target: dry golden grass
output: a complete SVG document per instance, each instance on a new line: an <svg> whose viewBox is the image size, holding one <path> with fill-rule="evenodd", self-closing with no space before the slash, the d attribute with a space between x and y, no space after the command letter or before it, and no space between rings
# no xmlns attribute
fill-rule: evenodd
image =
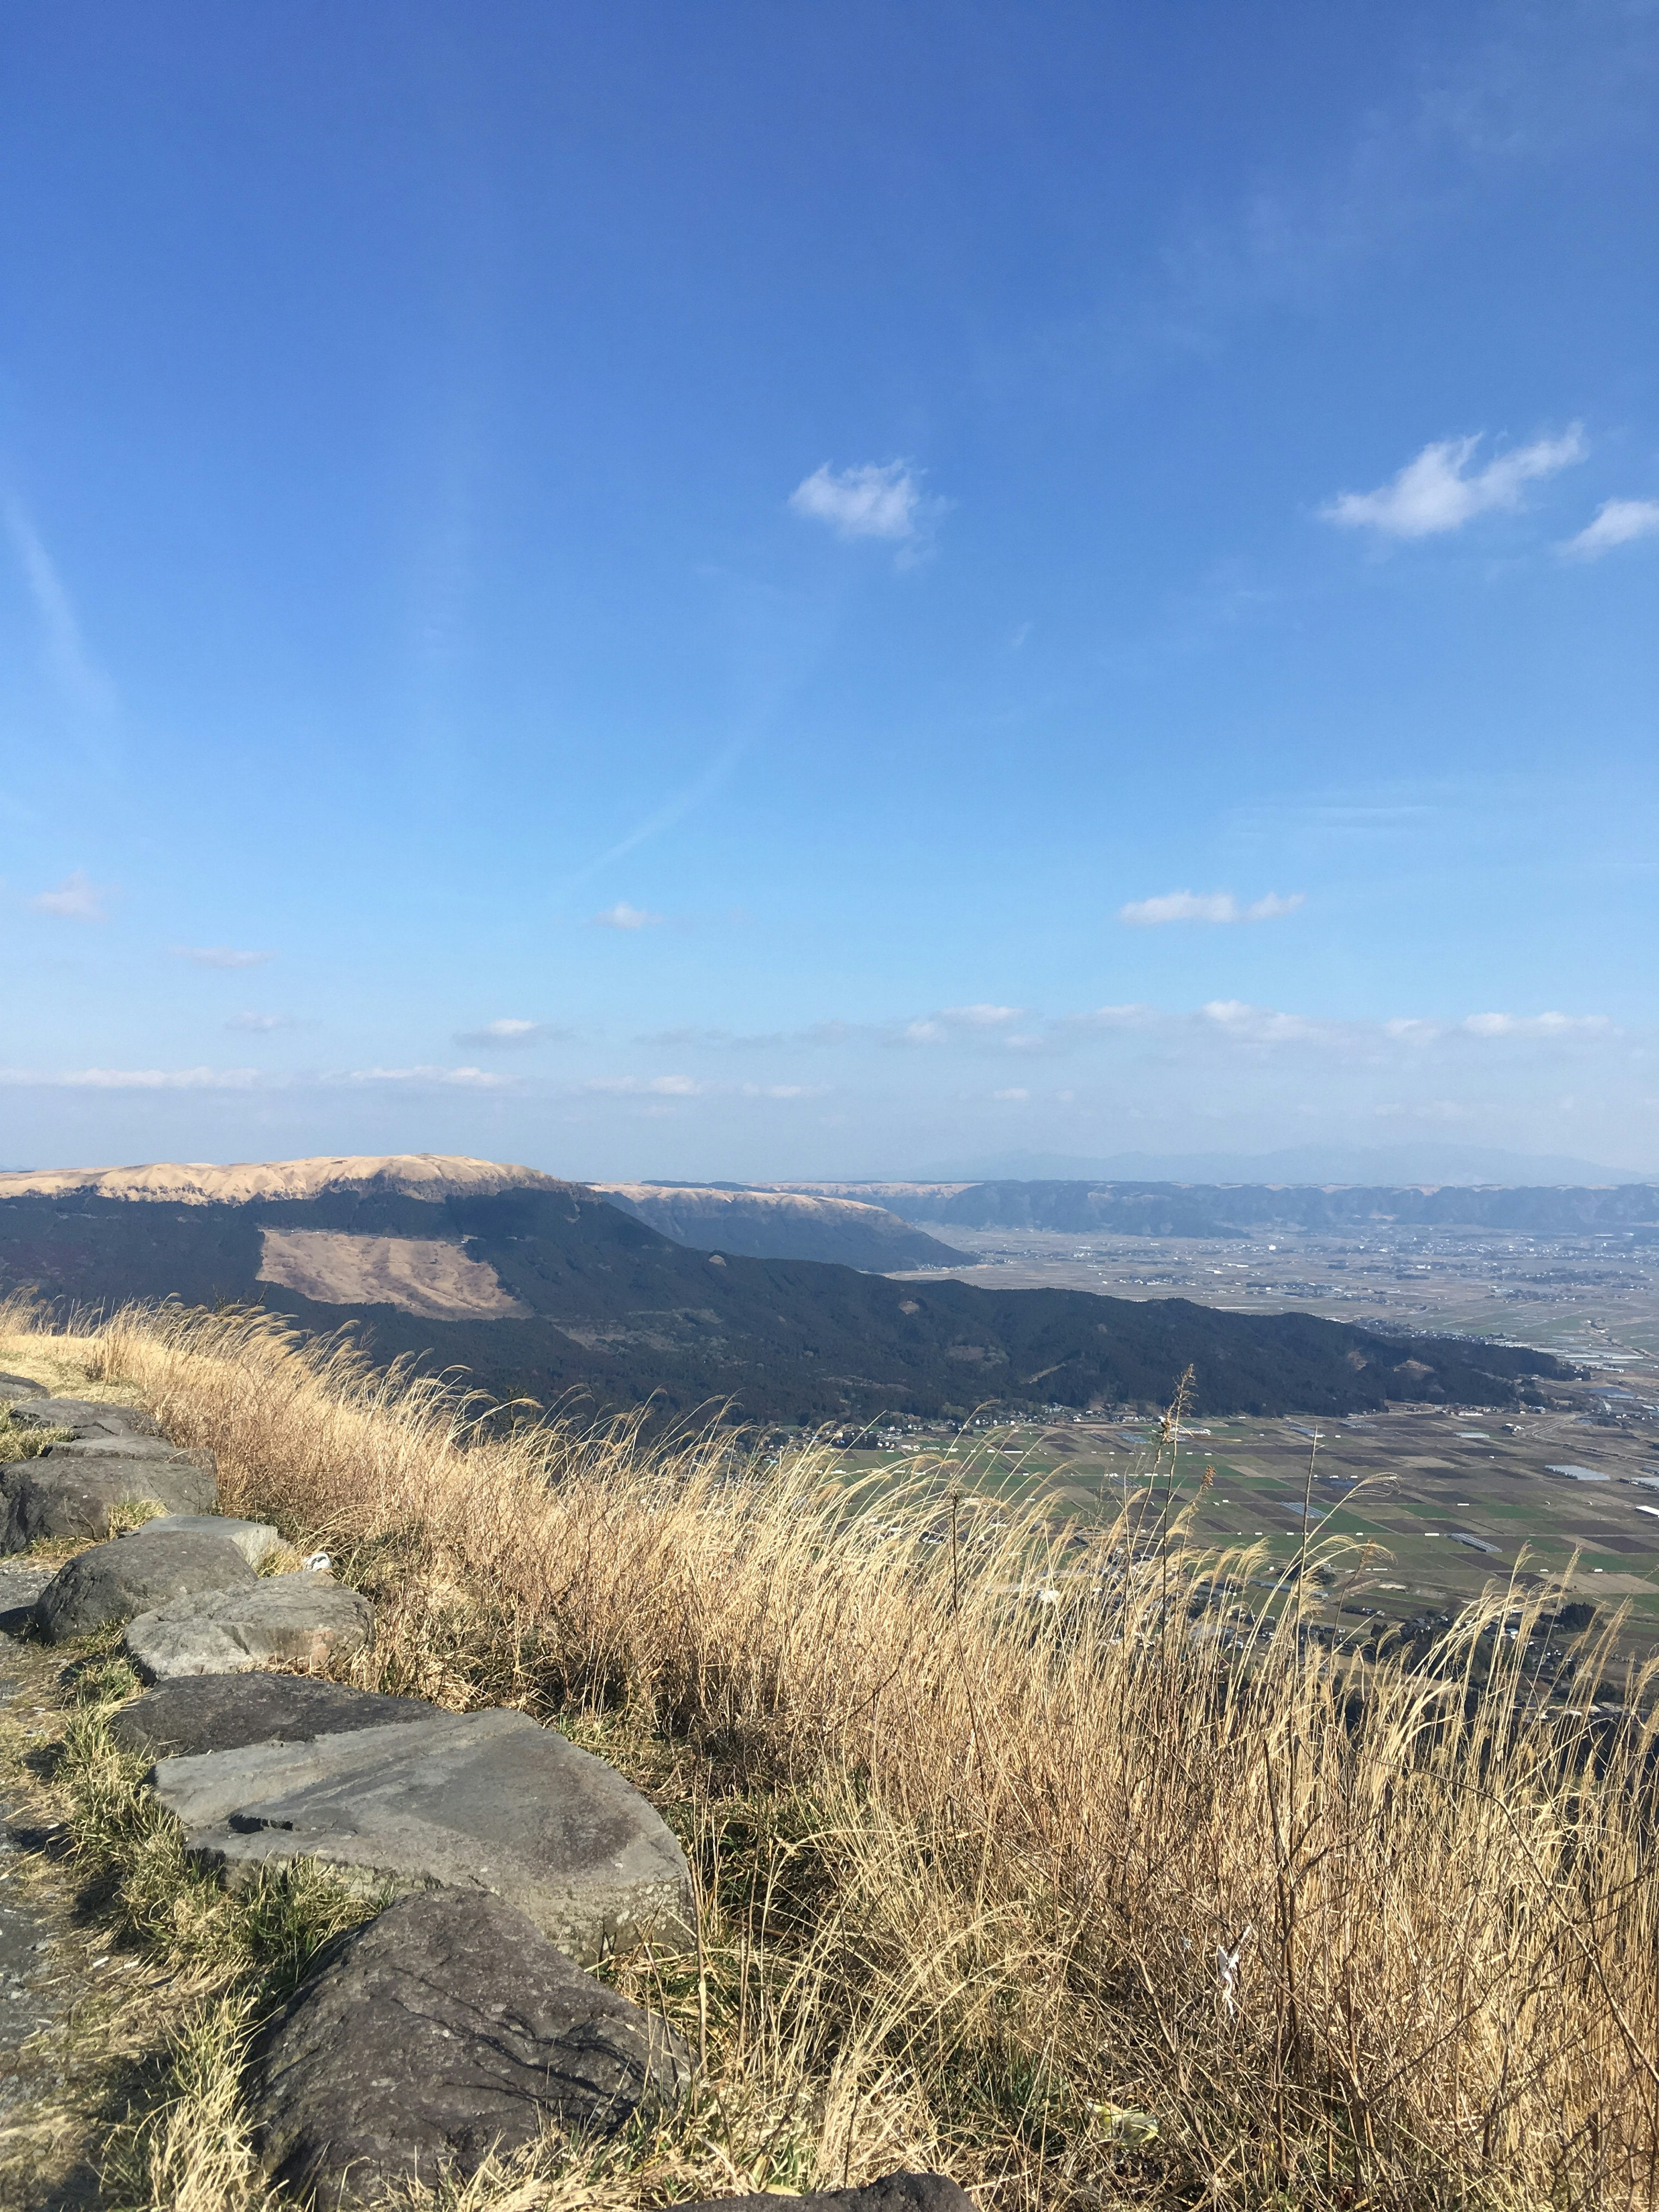
<svg viewBox="0 0 1659 2212"><path fill-rule="evenodd" d="M1650 2206L1659 2191L1659 1943L1650 1727L1605 1728L1528 1700L1498 1591L1461 1628L1462 1676L1428 1678L1393 1662L1344 1669L1300 1636L1293 1602L1244 1654L1202 1629L1220 1577L1240 1567L1188 1552L1178 1514L1140 1526L1134 1570L1121 1522L1054 1545L1040 1516L947 1496L925 1471L905 1493L853 1498L812 1449L763 1467L715 1431L650 1444L625 1423L588 1434L568 1424L502 1432L452 1389L370 1371L340 1346L300 1346L264 1316L127 1310L53 1354L144 1400L175 1440L216 1450L226 1509L275 1518L300 1549L321 1546L378 1603L380 1641L361 1680L458 1705L522 1704L633 1772L680 1830L704 1895L699 1955L618 1962L619 1979L678 2018L708 2062L695 2106L659 2138L593 2154L557 2143L464 2191L468 2209L659 2203L724 2187L840 2185L903 2162L945 2167L993 2205ZM204 2208L256 2201L245 2163L234 2188L176 2200ZM222 2087L196 2098L212 2138Z"/></svg>

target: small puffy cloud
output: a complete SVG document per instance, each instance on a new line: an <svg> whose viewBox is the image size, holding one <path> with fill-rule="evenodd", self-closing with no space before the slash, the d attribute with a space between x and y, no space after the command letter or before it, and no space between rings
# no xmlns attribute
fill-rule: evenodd
<svg viewBox="0 0 1659 2212"><path fill-rule="evenodd" d="M224 1025L228 1030L263 1034L296 1026L295 1017L285 1014L269 1014L244 1011L229 1017Z"/></svg>
<svg viewBox="0 0 1659 2212"><path fill-rule="evenodd" d="M1233 1039L1253 1045L1335 1042L1345 1034L1340 1025L1235 1000L1217 1000L1206 1003L1199 1011L1199 1018Z"/></svg>
<svg viewBox="0 0 1659 2212"><path fill-rule="evenodd" d="M988 1037L1002 1041L1007 1024L1020 1020L1026 1009L984 1002L947 1008L913 1019L898 1032L898 1042L927 1045L944 1043L956 1037Z"/></svg>
<svg viewBox="0 0 1659 2212"><path fill-rule="evenodd" d="M1605 501L1590 523L1559 549L1567 556L1592 560L1617 547L1659 533L1659 501L1616 498Z"/></svg>
<svg viewBox="0 0 1659 2212"><path fill-rule="evenodd" d="M943 1009L939 1018L943 1022L951 1025L973 1029L994 1029L1019 1018L1024 1009L979 1002L970 1006Z"/></svg>
<svg viewBox="0 0 1659 2212"><path fill-rule="evenodd" d="M110 887L94 884L82 870L73 871L57 888L38 894L27 902L37 911L59 917L84 921L100 921L108 918L103 902Z"/></svg>
<svg viewBox="0 0 1659 2212"><path fill-rule="evenodd" d="M1411 539L1455 531L1484 512L1519 507L1524 486L1582 459L1589 449L1581 426L1574 423L1559 439L1543 439L1499 455L1476 471L1470 467L1481 439L1478 435L1431 443L1389 483L1368 493L1345 493L1320 510L1322 519L1342 526L1374 529L1388 536Z"/></svg>
<svg viewBox="0 0 1659 2212"><path fill-rule="evenodd" d="M204 968L229 970L247 969L267 963L276 956L270 950L246 950L227 947L202 947L175 945L169 948L172 956Z"/></svg>
<svg viewBox="0 0 1659 2212"><path fill-rule="evenodd" d="M1195 922L1223 925L1264 921L1297 911L1305 902L1305 894L1297 893L1284 896L1271 892L1250 902L1243 902L1229 891L1199 894L1183 890L1124 904L1118 911L1119 921L1133 927L1150 927L1172 923Z"/></svg>
<svg viewBox="0 0 1659 2212"><path fill-rule="evenodd" d="M1019 1087L1010 1087L995 1091L992 1094L994 1100L1004 1102L1023 1102L1030 1097L1029 1089Z"/></svg>
<svg viewBox="0 0 1659 2212"><path fill-rule="evenodd" d="M786 1100L821 1097L827 1095L828 1086L820 1085L779 1084L766 1085L746 1083L739 1086L739 1095L747 1097Z"/></svg>
<svg viewBox="0 0 1659 2212"><path fill-rule="evenodd" d="M591 917L591 925L621 931L635 931L661 923L665 918L660 915L635 907L623 900L612 908Z"/></svg>
<svg viewBox="0 0 1659 2212"><path fill-rule="evenodd" d="M510 1048L527 1047L569 1035L544 1022L518 1018L501 1018L477 1028L456 1033L454 1042L462 1046L491 1048Z"/></svg>
<svg viewBox="0 0 1659 2212"><path fill-rule="evenodd" d="M884 465L865 464L836 471L827 462L805 478L790 496L789 505L797 514L826 523L844 538L910 539L917 534L924 516L920 477L905 461L896 460Z"/></svg>

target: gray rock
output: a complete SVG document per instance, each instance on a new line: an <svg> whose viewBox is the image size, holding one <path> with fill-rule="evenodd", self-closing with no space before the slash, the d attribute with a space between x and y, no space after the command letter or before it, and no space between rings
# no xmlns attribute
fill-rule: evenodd
<svg viewBox="0 0 1659 2212"><path fill-rule="evenodd" d="M694 1923L688 1869L677 1842L651 1806L613 1769L520 1712L498 1710L318 1737L309 1743L264 1745L160 1762L149 1779L161 1802L184 1822L191 1850L234 1888L302 1856L313 1856L356 1887L373 1891L453 1889L496 1894L526 1914L553 1942L584 1963L650 1930L670 1941L690 1940Z"/></svg>
<svg viewBox="0 0 1659 2212"><path fill-rule="evenodd" d="M9 1404L17 1401L39 1397L41 1394L40 1386L37 1381L6 1373L0 1373L0 1403Z"/></svg>
<svg viewBox="0 0 1659 2212"><path fill-rule="evenodd" d="M0 1633L20 1637L30 1633L36 1626L34 1606L38 1597L57 1571L52 1567L0 1567Z"/></svg>
<svg viewBox="0 0 1659 2212"><path fill-rule="evenodd" d="M534 2139L547 2118L597 2135L612 2133L637 2112L653 2117L678 2102L691 2075L690 2053L680 2035L584 1975L516 1911L491 1898L447 1894L406 1899L331 1946L319 1968L262 2033L252 2053L246 2082L258 2151L276 2181L331 2208L476 2171L494 2148L507 2152Z"/></svg>
<svg viewBox="0 0 1659 2212"><path fill-rule="evenodd" d="M258 1577L237 1545L226 1536L195 1534L154 1535L147 1531L98 1546L69 1560L44 1590L36 1603L36 1617L46 1641L54 1643L90 1633L107 1621L127 1620L185 1595L257 1587Z"/></svg>
<svg viewBox="0 0 1659 2212"><path fill-rule="evenodd" d="M47 1446L39 1455L41 1460L62 1462L109 1456L161 1461L175 1460L196 1467L211 1476L216 1476L216 1457L210 1449L178 1448L164 1438L137 1434L94 1436Z"/></svg>
<svg viewBox="0 0 1659 2212"><path fill-rule="evenodd" d="M234 1543L250 1565L255 1567L282 1541L278 1531L270 1524L228 1516L173 1514L154 1517L123 1540L131 1540L132 1535L153 1536L182 1534L204 1534L222 1536Z"/></svg>
<svg viewBox="0 0 1659 2212"><path fill-rule="evenodd" d="M44 1457L12 1462L0 1468L0 1553L15 1553L44 1538L106 1539L120 1509L149 1504L167 1512L199 1513L211 1510L217 1494L212 1477L188 1459L131 1456L112 1452L79 1458Z"/></svg>
<svg viewBox="0 0 1659 2212"><path fill-rule="evenodd" d="M787 2212L793 2207L796 2212L975 2212L972 2199L956 2184L942 2174L898 2171L861 2187L796 2197L769 2193L702 2200L677 2208L677 2212Z"/></svg>
<svg viewBox="0 0 1659 2212"><path fill-rule="evenodd" d="M246 1674L191 1676L162 1684L114 1714L110 1732L123 1748L158 1758L187 1756L235 1749L253 1743L308 1741L320 1735L347 1733L433 1717L439 1709L422 1700L356 1691L332 1682L294 1675Z"/></svg>
<svg viewBox="0 0 1659 2212"><path fill-rule="evenodd" d="M373 1641L374 1612L368 1601L319 1571L300 1571L252 1581L252 1587L174 1599L131 1620L123 1643L126 1656L146 1684L190 1675L246 1672L276 1664L317 1669L366 1647Z"/></svg>
<svg viewBox="0 0 1659 2212"><path fill-rule="evenodd" d="M9 1410L13 1421L22 1427L63 1428L73 1431L77 1437L136 1436L154 1436L155 1425L149 1417L136 1407L58 1397L32 1395L12 1402Z"/></svg>

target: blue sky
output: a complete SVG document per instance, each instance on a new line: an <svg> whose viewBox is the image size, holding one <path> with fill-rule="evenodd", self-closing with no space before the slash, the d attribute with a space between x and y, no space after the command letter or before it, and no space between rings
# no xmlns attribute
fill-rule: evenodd
<svg viewBox="0 0 1659 2212"><path fill-rule="evenodd" d="M64 5L9 12L0 91L0 731L8 1018L0 1044L0 1164L35 1165L412 1149L465 1150L580 1176L884 1174L1021 1150L1081 1155L1460 1141L1656 1169L1655 611L1659 592L1659 15L1651 5Z"/></svg>

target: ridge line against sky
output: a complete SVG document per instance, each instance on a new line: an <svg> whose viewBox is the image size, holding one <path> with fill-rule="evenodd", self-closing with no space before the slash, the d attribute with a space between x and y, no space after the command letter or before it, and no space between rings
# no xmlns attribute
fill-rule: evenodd
<svg viewBox="0 0 1659 2212"><path fill-rule="evenodd" d="M606 17L371 0L359 11L163 5L141 22L103 0L5 29L12 326L0 347L0 792L16 1014L0 1055L0 1157L492 1151L574 1175L813 1176L977 1152L1238 1151L1442 1133L1498 1147L1659 1165L1654 730L1659 473L1652 244L1659 184L1659 15L1648 4L1410 7L1369 16L1045 4L1025 9L654 6Z"/></svg>

